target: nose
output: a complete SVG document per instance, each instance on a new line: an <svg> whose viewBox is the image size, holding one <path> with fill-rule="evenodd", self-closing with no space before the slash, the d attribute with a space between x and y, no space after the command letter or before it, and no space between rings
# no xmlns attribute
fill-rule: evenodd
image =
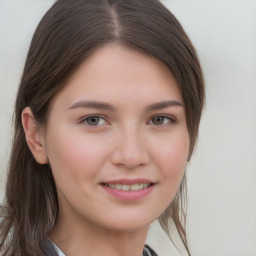
<svg viewBox="0 0 256 256"><path fill-rule="evenodd" d="M116 165L123 166L128 169L134 169L140 166L148 165L149 161L149 157L148 153L145 139L142 132L137 131L134 129L126 129L126 131L122 132L118 137L111 155L111 160L112 164Z"/></svg>

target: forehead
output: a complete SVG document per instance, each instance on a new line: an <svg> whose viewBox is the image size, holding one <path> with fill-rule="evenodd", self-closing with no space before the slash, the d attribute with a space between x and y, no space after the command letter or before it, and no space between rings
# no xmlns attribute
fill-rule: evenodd
<svg viewBox="0 0 256 256"><path fill-rule="evenodd" d="M152 101L160 97L162 101L164 97L168 98L173 98L182 102L182 98L175 80L171 72L166 65L156 58L148 55L137 50L129 48L125 46L114 44L108 44L94 52L91 56L84 61L80 67L70 79L64 89L57 95L56 99L62 99L68 102L75 100L82 100L85 98L90 98L100 100L114 101L121 100L135 101L136 99L141 101L141 98L146 98Z"/></svg>

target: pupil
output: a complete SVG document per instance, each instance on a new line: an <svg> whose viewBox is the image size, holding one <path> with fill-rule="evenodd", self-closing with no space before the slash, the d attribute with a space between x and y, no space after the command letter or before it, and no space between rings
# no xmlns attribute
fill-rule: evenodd
<svg viewBox="0 0 256 256"><path fill-rule="evenodd" d="M97 125L99 121L99 117L93 116L95 117L90 117L87 122L89 123L87 124L93 125Z"/></svg>
<svg viewBox="0 0 256 256"><path fill-rule="evenodd" d="M162 124L164 119L165 118L158 116L160 117L154 117L153 119L153 123L156 124Z"/></svg>

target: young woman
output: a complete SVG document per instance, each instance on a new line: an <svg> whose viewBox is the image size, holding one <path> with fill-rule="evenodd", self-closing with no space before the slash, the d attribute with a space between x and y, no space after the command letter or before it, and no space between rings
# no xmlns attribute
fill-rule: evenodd
<svg viewBox="0 0 256 256"><path fill-rule="evenodd" d="M157 254L145 242L149 226L157 218L165 231L169 232L169 221L172 220L187 251L190 256L186 238L184 202L186 189L185 176L186 164L192 154L197 135L204 99L204 89L201 69L193 46L177 20L158 0L58 0L44 16L35 32L27 58L16 101L15 116L15 131L6 191L5 217L1 224L0 242L2 255L12 255L33 256L38 255L94 256L98 255L113 256L152 256Z"/></svg>

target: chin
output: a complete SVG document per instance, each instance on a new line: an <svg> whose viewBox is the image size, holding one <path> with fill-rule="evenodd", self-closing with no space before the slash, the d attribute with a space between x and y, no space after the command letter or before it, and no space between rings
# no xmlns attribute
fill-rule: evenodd
<svg viewBox="0 0 256 256"><path fill-rule="evenodd" d="M146 218L142 217L140 218L119 218L119 220L114 222L112 220L112 223L108 222L108 229L119 232L135 232L140 231L146 229L148 229L150 225L155 219L153 219L147 220Z"/></svg>

